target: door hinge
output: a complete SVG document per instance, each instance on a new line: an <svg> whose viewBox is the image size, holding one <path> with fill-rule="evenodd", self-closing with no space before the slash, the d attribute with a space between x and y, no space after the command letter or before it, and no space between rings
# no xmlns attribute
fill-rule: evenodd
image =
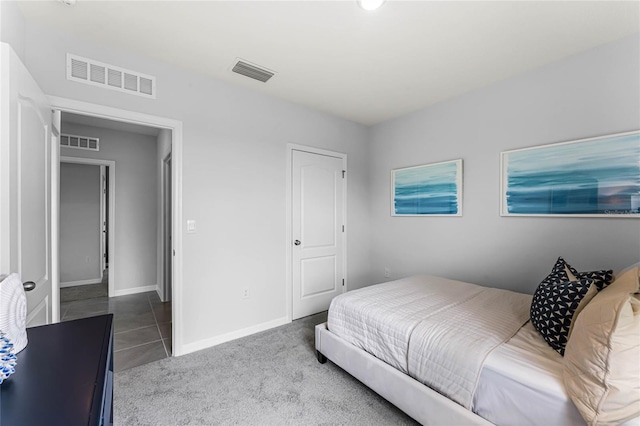
<svg viewBox="0 0 640 426"><path fill-rule="evenodd" d="M345 232L345 227L346 226L342 225L342 232Z"/></svg>
<svg viewBox="0 0 640 426"><path fill-rule="evenodd" d="M174 257L176 253L174 249L173 251L173 255Z"/></svg>
<svg viewBox="0 0 640 426"><path fill-rule="evenodd" d="M342 178L345 178L346 170L342 170Z"/></svg>
<svg viewBox="0 0 640 426"><path fill-rule="evenodd" d="M346 285L345 284L345 280L343 278L342 280L342 286Z"/></svg>

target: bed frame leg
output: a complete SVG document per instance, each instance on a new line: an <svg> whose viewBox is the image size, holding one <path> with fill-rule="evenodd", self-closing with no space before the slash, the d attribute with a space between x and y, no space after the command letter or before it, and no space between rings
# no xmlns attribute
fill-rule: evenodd
<svg viewBox="0 0 640 426"><path fill-rule="evenodd" d="M327 361L327 357L323 355L320 351L316 350L317 358L318 362L322 364L325 364Z"/></svg>

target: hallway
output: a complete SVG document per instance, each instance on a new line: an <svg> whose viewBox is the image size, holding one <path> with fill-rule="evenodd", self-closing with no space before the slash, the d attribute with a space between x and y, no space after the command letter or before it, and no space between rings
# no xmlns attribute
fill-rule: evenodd
<svg viewBox="0 0 640 426"><path fill-rule="evenodd" d="M67 321L110 313L114 314L114 368L116 372L162 359L171 356L172 347L171 334L171 302L162 302L155 291L111 298L104 296L90 297L96 293L96 285L91 285L65 288L61 289L61 321ZM87 292L89 298L81 299L83 291ZM78 298L78 300L68 300L71 298Z"/></svg>

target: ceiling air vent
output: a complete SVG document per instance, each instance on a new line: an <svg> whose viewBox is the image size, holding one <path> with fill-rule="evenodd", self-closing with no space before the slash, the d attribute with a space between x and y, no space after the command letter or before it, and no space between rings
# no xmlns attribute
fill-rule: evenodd
<svg viewBox="0 0 640 426"><path fill-rule="evenodd" d="M67 54L67 79L74 81L141 96L156 99L156 81L155 77L85 58L70 54Z"/></svg>
<svg viewBox="0 0 640 426"><path fill-rule="evenodd" d="M99 138L67 134L60 134L60 143L61 147L81 149L88 150L99 151Z"/></svg>
<svg viewBox="0 0 640 426"><path fill-rule="evenodd" d="M235 64L232 69L233 72L240 74L245 76L262 82L266 82L275 75L275 73L262 67L249 63L248 62L237 58Z"/></svg>

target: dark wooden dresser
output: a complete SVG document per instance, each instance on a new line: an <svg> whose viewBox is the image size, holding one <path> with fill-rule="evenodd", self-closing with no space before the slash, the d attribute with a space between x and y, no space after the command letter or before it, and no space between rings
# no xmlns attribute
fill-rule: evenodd
<svg viewBox="0 0 640 426"><path fill-rule="evenodd" d="M55 426L94 425L109 425L113 423L113 315L110 314L27 329L28 346L18 354L16 372L0 386L0 426L43 425Z"/></svg>

